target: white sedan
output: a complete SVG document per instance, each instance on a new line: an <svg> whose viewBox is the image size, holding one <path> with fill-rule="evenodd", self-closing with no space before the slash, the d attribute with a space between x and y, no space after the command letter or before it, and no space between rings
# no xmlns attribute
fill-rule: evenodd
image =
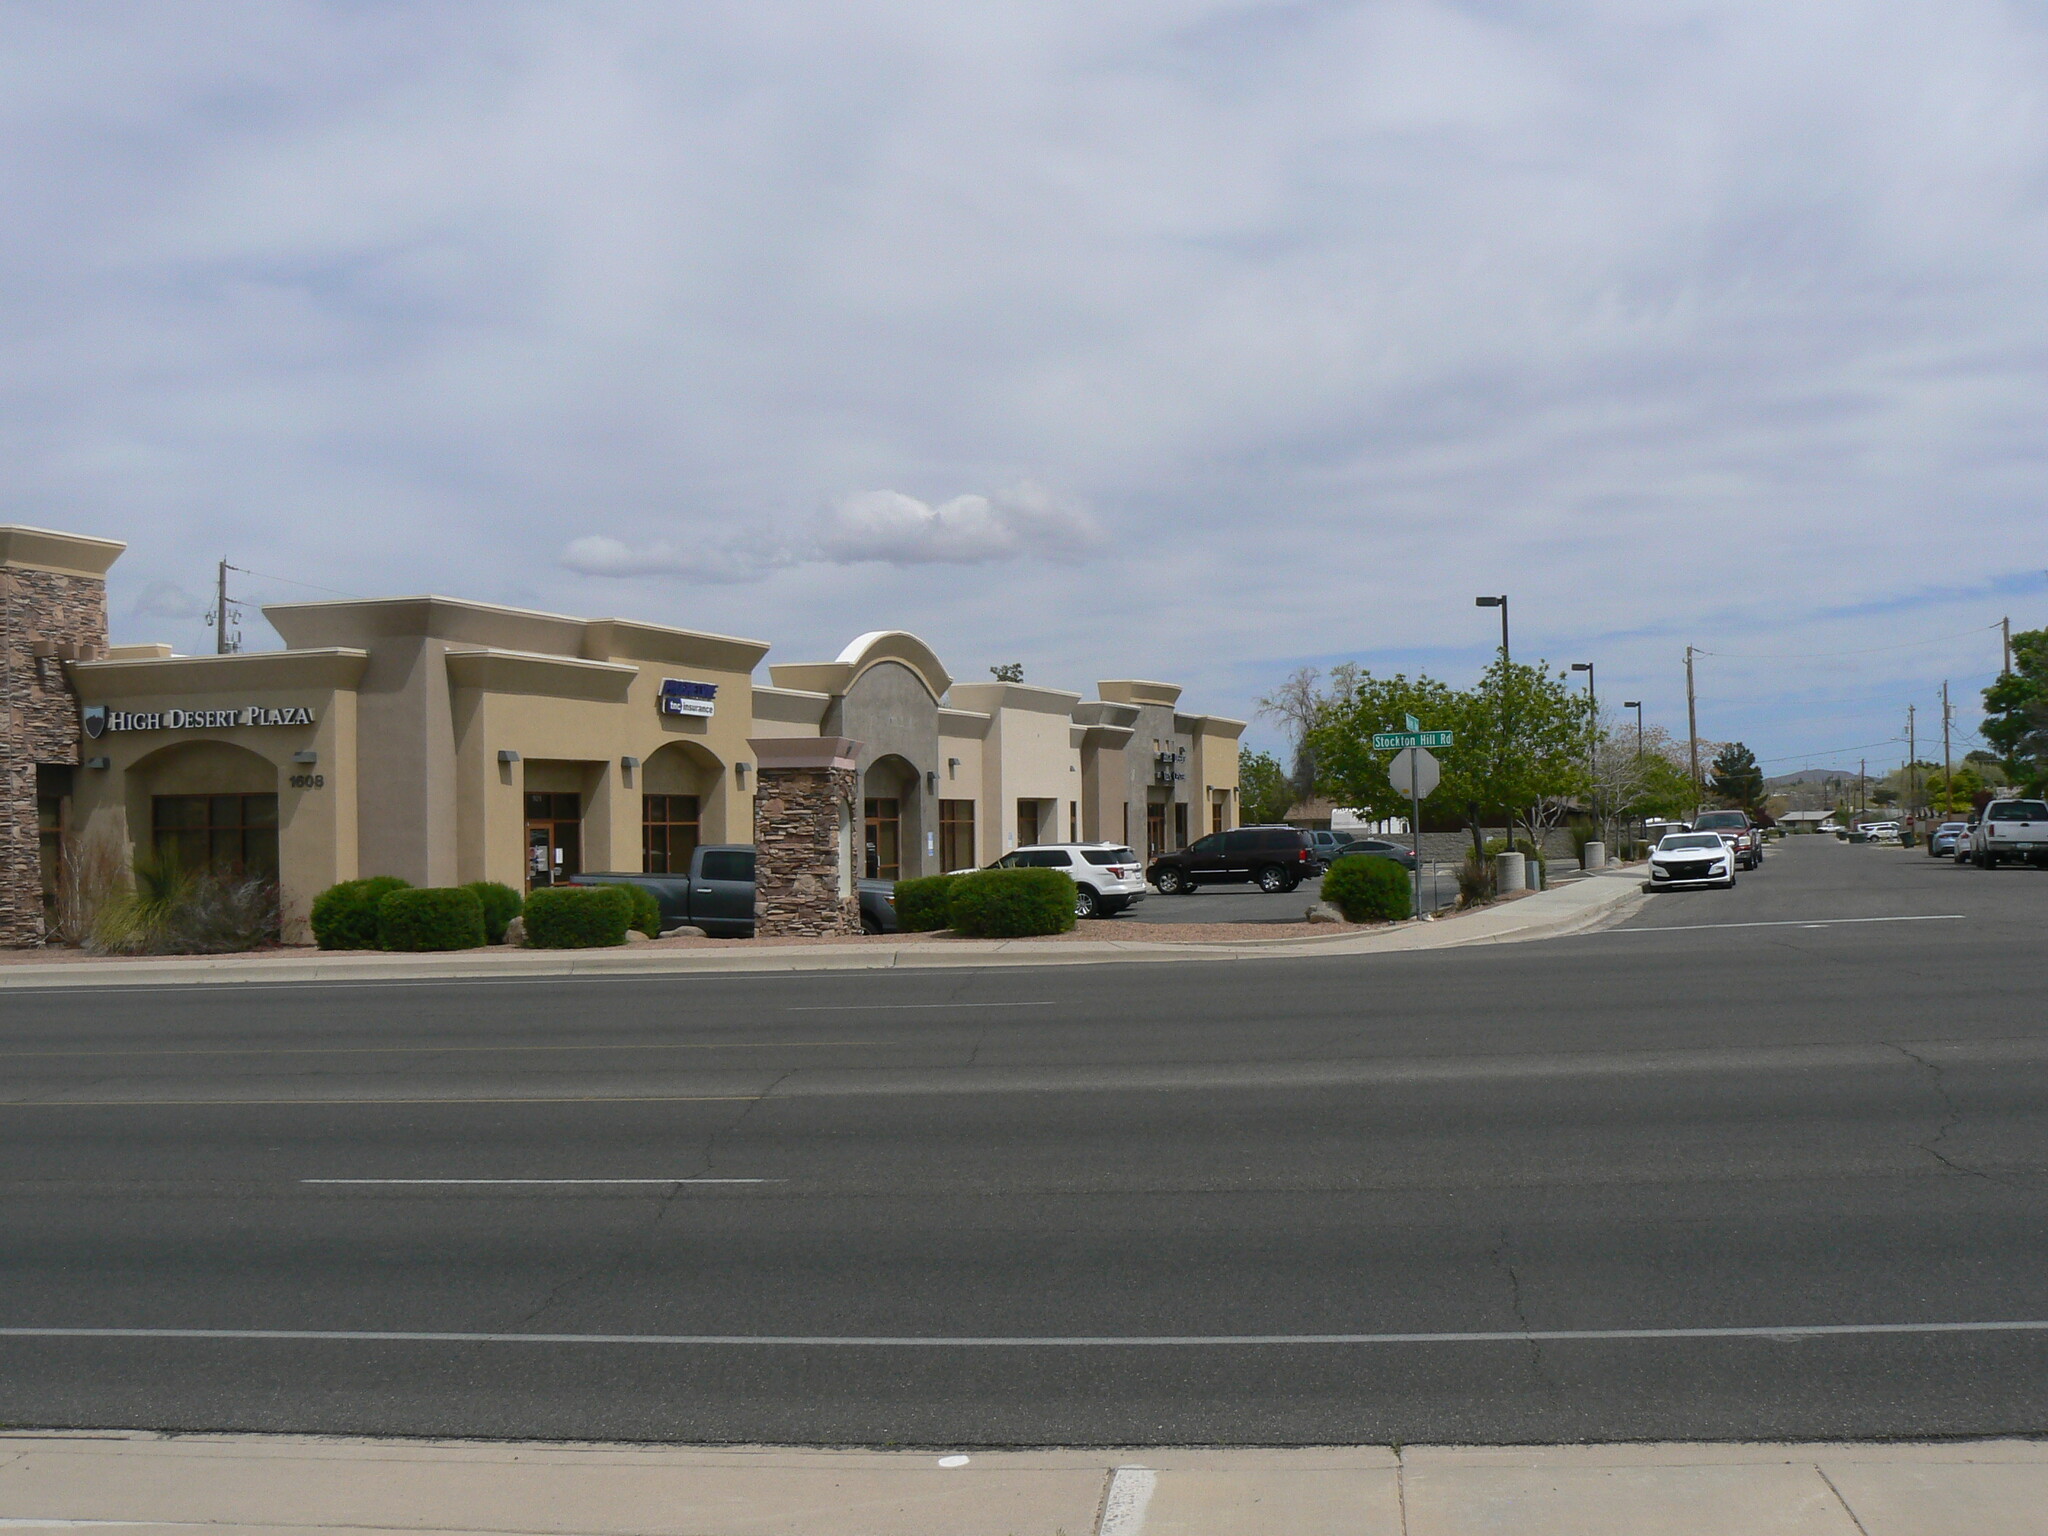
<svg viewBox="0 0 2048 1536"><path fill-rule="evenodd" d="M1647 889L1667 889L1688 886L1712 886L1727 889L1735 886L1734 853L1718 834L1710 832L1694 833L1671 833L1661 839L1649 855L1650 879Z"/></svg>

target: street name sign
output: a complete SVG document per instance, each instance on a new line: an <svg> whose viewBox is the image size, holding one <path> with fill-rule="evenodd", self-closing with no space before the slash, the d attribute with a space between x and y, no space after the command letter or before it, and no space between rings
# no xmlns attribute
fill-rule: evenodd
<svg viewBox="0 0 2048 1536"><path fill-rule="evenodd" d="M1432 794L1440 782L1440 764L1434 756L1422 748L1414 747L1401 750L1389 764L1389 777L1391 785L1396 791L1417 801Z"/></svg>
<svg viewBox="0 0 2048 1536"><path fill-rule="evenodd" d="M1374 750L1393 750L1411 748L1425 748L1448 747L1453 744L1453 733L1449 731L1423 731L1411 730L1398 732L1381 732L1373 734L1372 743Z"/></svg>

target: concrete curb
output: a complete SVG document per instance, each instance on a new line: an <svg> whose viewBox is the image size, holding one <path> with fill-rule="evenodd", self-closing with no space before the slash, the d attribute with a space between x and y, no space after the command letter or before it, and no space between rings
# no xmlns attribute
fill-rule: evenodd
<svg viewBox="0 0 2048 1536"><path fill-rule="evenodd" d="M795 945L756 949L549 952L515 951L429 955L348 954L321 958L232 956L0 965L0 990L445 980L495 980L911 969L944 969L1117 963L1266 960L1366 955L1527 941L1576 933L1612 920L1642 900L1638 875L1605 872L1519 900L1450 919L1333 935L1211 943L1131 939L1088 941L962 941L891 945Z"/></svg>

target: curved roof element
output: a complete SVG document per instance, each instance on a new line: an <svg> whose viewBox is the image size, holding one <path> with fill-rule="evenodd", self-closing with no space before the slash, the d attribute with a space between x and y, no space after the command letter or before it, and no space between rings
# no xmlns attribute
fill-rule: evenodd
<svg viewBox="0 0 2048 1536"><path fill-rule="evenodd" d="M953 682L933 650L923 640L907 631L874 631L855 637L831 663L771 665L770 672L776 687L844 696L861 675L879 664L894 662L915 673L936 701L943 697Z"/></svg>

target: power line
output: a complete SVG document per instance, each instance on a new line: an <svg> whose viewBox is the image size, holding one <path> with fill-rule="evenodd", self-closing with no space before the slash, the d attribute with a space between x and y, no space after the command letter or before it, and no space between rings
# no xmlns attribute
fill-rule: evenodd
<svg viewBox="0 0 2048 1536"><path fill-rule="evenodd" d="M1883 653L1968 638L2001 628L2004 620L1963 632L1890 645L1831 652L1804 651L1783 653L1717 652L1698 647L1696 654L1732 659L1782 660L1821 659Z"/></svg>

